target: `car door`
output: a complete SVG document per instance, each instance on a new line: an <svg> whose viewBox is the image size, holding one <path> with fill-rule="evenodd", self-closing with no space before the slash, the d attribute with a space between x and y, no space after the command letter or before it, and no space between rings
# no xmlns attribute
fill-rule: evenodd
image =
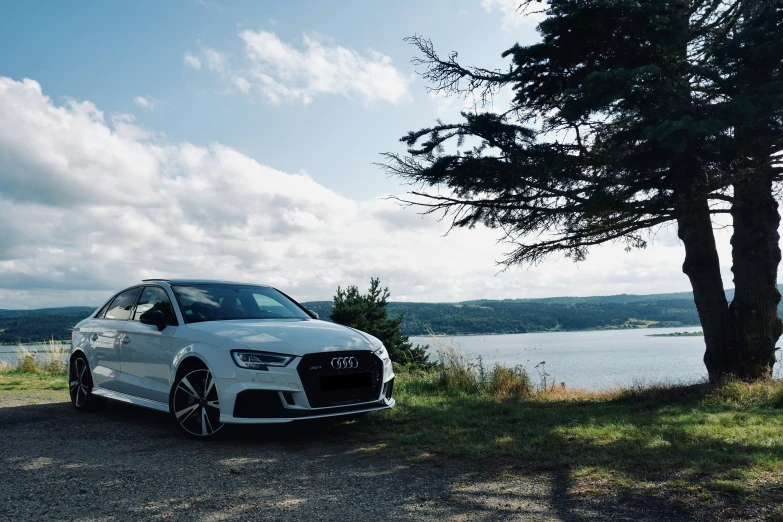
<svg viewBox="0 0 783 522"><path fill-rule="evenodd" d="M152 285L143 287L141 294L131 319L125 323L120 351L120 363L121 369L119 386L122 393L163 403L168 403L170 384L171 357L170 350L174 333L177 328L177 322L170 298L162 287ZM150 310L161 310L166 318L166 327L159 331L158 326L140 323L140 318L143 313Z"/></svg>
<svg viewBox="0 0 783 522"><path fill-rule="evenodd" d="M117 294L107 307L86 325L82 330L88 337L91 349L90 364L94 386L113 391L119 391L121 333L125 324L130 318L131 312L141 289L136 287Z"/></svg>

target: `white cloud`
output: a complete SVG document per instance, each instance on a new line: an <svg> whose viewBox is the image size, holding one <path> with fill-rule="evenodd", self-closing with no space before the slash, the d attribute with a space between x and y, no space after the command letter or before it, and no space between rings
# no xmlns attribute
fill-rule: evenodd
<svg viewBox="0 0 783 522"><path fill-rule="evenodd" d="M238 34L244 43L244 53L238 67L229 67L226 56L212 49L205 49L204 54L209 69L223 76L229 87L244 93L257 92L272 103L291 102L309 103L319 95L339 95L366 103L383 102L397 104L409 97L409 79L394 67L389 57L373 50L362 53L352 49L333 44L316 35L304 35L300 47L281 41L274 33L263 31L255 32L247 30Z"/></svg>
<svg viewBox="0 0 783 522"><path fill-rule="evenodd" d="M148 98L142 96L138 96L134 99L134 103L141 108L147 110L151 111L154 107L154 103Z"/></svg>
<svg viewBox="0 0 783 522"><path fill-rule="evenodd" d="M541 2L528 6L524 6L522 0L481 0L481 4L484 9L490 13L497 12L501 14L503 18L502 28L506 30L513 30L522 26L534 26L541 22L545 17L542 11L546 8L547 3Z"/></svg>
<svg viewBox="0 0 783 522"><path fill-rule="evenodd" d="M97 303L113 291L147 277L193 277L268 282L301 300L330 299L338 285L359 284L363 289L374 275L391 288L395 300L452 301L479 298L506 298L623 293L648 293L688 289L687 279L679 271L683 252L676 242L663 241L646 251L625 254L620 246L597 249L588 261L577 266L565 261L552 261L529 270L517 269L498 275L495 263L510 247L494 243L498 233L479 227L473 230L457 230L444 237L447 225L386 200L356 201L337 194L305 175L278 171L219 143L202 146L186 142L172 143L136 125L129 115L106 117L92 102L71 100L58 107L33 80L16 81L0 78L0 308L33 307ZM725 232L721 237L723 261L730 262Z"/></svg>
<svg viewBox="0 0 783 522"><path fill-rule="evenodd" d="M206 49L204 53L206 60L208 69L212 71L219 72L225 71L225 57L219 52L212 49Z"/></svg>
<svg viewBox="0 0 783 522"><path fill-rule="evenodd" d="M201 61L198 57L190 53L189 51L184 54L183 60L186 66L196 70L200 70L202 66Z"/></svg>

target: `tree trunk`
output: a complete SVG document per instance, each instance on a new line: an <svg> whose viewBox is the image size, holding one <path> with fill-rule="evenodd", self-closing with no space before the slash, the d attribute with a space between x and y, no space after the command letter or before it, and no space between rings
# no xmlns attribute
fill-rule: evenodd
<svg viewBox="0 0 783 522"><path fill-rule="evenodd" d="M775 346L783 331L783 323L778 314L778 304L782 298L777 286L777 272L781 257L778 228L780 221L777 203L772 193L772 177L759 171L734 184L734 197L736 201L732 208L734 231L731 241L732 249L735 294L730 306L730 315L736 341L737 360L733 366L726 368L721 367L721 371L731 373L744 380L748 380L771 377L775 361Z"/></svg>
<svg viewBox="0 0 783 522"><path fill-rule="evenodd" d="M706 348L704 359L711 382L716 382L724 378L724 368L732 367L737 350L733 342L733 333L729 319L728 304L723 286L718 255L712 225L708 202L702 199L683 198L678 208L678 235L685 245L686 254L682 269L689 278L693 289L695 303L703 329Z"/></svg>

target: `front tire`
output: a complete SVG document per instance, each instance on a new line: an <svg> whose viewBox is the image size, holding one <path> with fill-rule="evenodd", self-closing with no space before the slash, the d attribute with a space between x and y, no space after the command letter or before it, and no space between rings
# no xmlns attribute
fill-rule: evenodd
<svg viewBox="0 0 783 522"><path fill-rule="evenodd" d="M217 438L219 433L225 425L219 421L220 414L218 390L213 376L209 370L202 366L193 366L182 372L176 378L170 397L170 411L178 425L188 436L203 440Z"/></svg>
<svg viewBox="0 0 783 522"><path fill-rule="evenodd" d="M90 368L86 358L82 355L76 355L71 359L69 375L69 391L72 403L76 410L83 411L91 409L98 400L92 393L93 385Z"/></svg>

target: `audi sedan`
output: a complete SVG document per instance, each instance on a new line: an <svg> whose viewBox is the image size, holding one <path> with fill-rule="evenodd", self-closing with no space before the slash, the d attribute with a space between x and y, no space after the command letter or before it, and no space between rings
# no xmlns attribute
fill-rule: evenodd
<svg viewBox="0 0 783 522"><path fill-rule="evenodd" d="M394 407L392 392L394 374L387 350L376 337L351 328L319 320L317 315L273 287L248 284L208 281L150 279L117 293L91 316L77 324L73 330L68 374L71 402L78 411L91 408L99 398L112 399L170 413L182 431L195 438L215 438L226 424L284 423L304 419L353 415Z"/></svg>

